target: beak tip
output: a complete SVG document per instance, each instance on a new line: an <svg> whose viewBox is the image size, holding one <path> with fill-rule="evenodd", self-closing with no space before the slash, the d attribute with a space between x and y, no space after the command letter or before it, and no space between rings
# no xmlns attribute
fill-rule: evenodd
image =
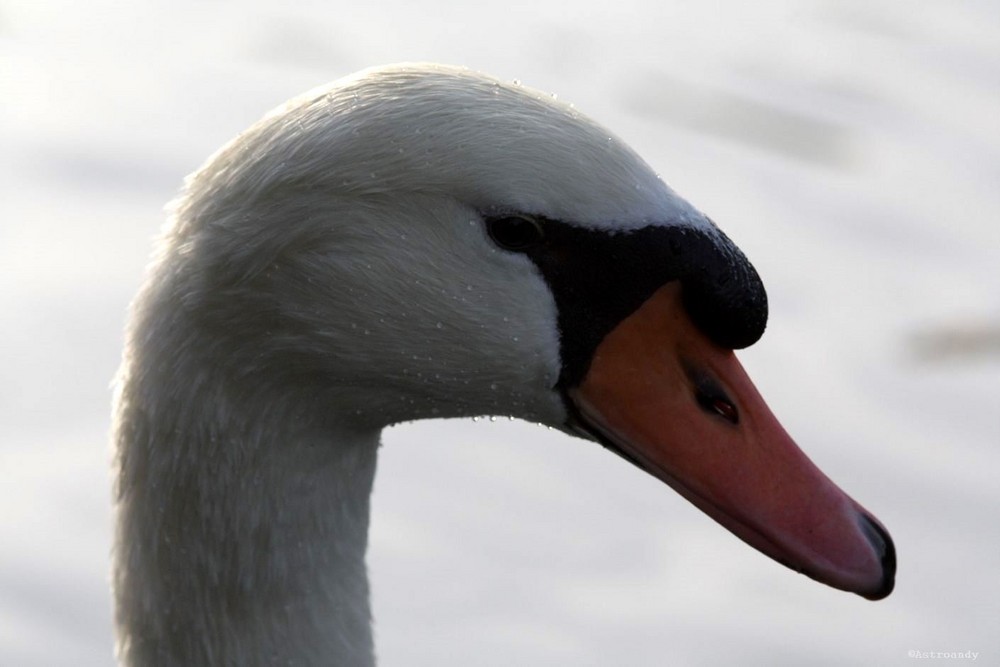
<svg viewBox="0 0 1000 667"><path fill-rule="evenodd" d="M861 593L862 597L874 601L880 600L890 595L894 588L897 563L895 547L890 535L879 523L866 513L862 513L860 522L862 530L879 557L882 571L882 575L878 587L870 591Z"/></svg>

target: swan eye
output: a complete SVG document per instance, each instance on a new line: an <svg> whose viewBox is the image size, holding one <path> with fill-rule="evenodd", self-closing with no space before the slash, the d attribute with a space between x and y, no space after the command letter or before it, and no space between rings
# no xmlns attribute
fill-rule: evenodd
<svg viewBox="0 0 1000 667"><path fill-rule="evenodd" d="M518 215L510 215L502 217L492 218L487 221L487 231L492 240L501 247L513 251L523 251L539 243L544 237L543 229L538 221L530 217Z"/></svg>

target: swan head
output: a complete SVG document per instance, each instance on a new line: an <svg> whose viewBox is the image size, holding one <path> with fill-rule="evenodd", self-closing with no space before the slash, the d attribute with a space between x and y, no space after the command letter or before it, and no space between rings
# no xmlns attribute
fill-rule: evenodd
<svg viewBox="0 0 1000 667"><path fill-rule="evenodd" d="M813 466L779 425L732 354L763 335L768 305L760 278L742 253L714 224L671 190L637 154L601 126L548 95L463 69L428 65L404 65L369 70L298 97L273 112L216 154L186 183L144 303L174 303L171 317L188 323L184 340L173 341L172 350L198 348L247 392L294 395L312 410L360 429L420 418L499 414L541 422L599 442L664 481L750 545L819 581L877 600L891 592L895 563L892 543L883 527Z"/></svg>

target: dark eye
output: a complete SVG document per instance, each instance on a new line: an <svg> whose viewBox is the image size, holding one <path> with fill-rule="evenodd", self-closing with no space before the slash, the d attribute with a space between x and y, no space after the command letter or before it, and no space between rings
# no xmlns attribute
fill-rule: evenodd
<svg viewBox="0 0 1000 667"><path fill-rule="evenodd" d="M696 388L696 398L701 408L710 414L716 415L735 425L739 423L739 414L737 408L721 389L715 386L705 386L703 385Z"/></svg>
<svg viewBox="0 0 1000 667"><path fill-rule="evenodd" d="M539 243L544 237L543 230L539 222L529 216L515 215L508 215L487 220L487 231L492 240L499 246L508 250L517 251L525 250Z"/></svg>

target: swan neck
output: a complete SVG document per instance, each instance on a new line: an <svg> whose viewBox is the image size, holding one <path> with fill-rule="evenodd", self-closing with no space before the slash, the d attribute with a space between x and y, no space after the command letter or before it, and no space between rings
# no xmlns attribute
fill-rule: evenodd
<svg viewBox="0 0 1000 667"><path fill-rule="evenodd" d="M365 562L370 496L375 469L379 431L341 427L310 418L294 399L249 398L224 386L198 388L174 404L146 399L148 386L168 381L152 372L125 377L120 398L116 435L118 448L117 529L115 588L120 658L124 664L298 664L374 664Z"/></svg>

